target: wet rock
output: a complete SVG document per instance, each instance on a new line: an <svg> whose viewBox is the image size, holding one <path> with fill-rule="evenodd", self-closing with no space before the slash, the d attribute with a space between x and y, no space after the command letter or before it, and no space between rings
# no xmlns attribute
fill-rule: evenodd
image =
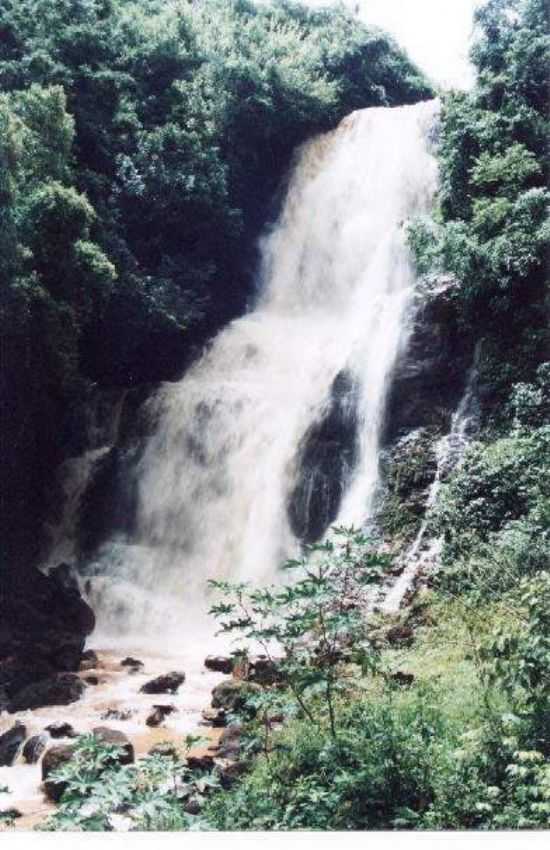
<svg viewBox="0 0 550 850"><path fill-rule="evenodd" d="M211 753L206 753L201 755L187 756L186 763L189 769L193 771L197 770L200 771L210 771L214 766L214 757Z"/></svg>
<svg viewBox="0 0 550 850"><path fill-rule="evenodd" d="M51 774L59 768L71 761L74 755L74 745L68 744L58 744L48 748L42 759L41 770L44 791L49 800L58 803L67 787L67 782L57 781L49 778Z"/></svg>
<svg viewBox="0 0 550 850"><path fill-rule="evenodd" d="M212 708L207 708L202 711L202 716L204 723L208 724L216 728L223 727L227 725L227 714L224 708L220 708L216 709Z"/></svg>
<svg viewBox="0 0 550 850"><path fill-rule="evenodd" d="M412 539L417 532L425 513L431 487L437 471L438 456L437 451L438 441L441 437L441 431L434 428L418 428L399 440L381 453L380 463L383 486L380 514L382 530L393 539L397 538ZM398 561L395 565L395 570L403 570L404 564Z"/></svg>
<svg viewBox="0 0 550 850"><path fill-rule="evenodd" d="M281 682L283 678L279 667L276 661L260 654L252 659L249 667L248 680L262 685L269 685Z"/></svg>
<svg viewBox="0 0 550 850"><path fill-rule="evenodd" d="M52 677L59 672L71 672L78 669L86 637L93 630L95 623L93 611L80 595L77 581L70 567L64 563L47 575L36 570L23 572L19 581L0 583L0 686L3 707L11 712L55 703L49 702ZM31 687L49 679L51 684L38 691ZM32 701L28 704L24 704L27 697Z"/></svg>
<svg viewBox="0 0 550 850"><path fill-rule="evenodd" d="M80 665L80 671L86 671L95 669L98 665L99 661L97 654L94 650L86 650L82 655Z"/></svg>
<svg viewBox="0 0 550 850"><path fill-rule="evenodd" d="M464 390L464 379L471 361L471 342L461 327L456 297L459 284L451 275L438 275L424 281L423 286L418 288L412 308L412 330L406 346L399 356L395 366L388 399L385 420L385 432L382 436L382 443L387 446L408 432L420 427L435 427L446 431L452 414Z"/></svg>
<svg viewBox="0 0 550 850"><path fill-rule="evenodd" d="M97 727L92 730L92 734L100 741L105 744L119 747L121 751L114 761L122 765L133 763L135 760L135 754L133 746L129 739L123 732L106 727Z"/></svg>
<svg viewBox="0 0 550 850"><path fill-rule="evenodd" d="M222 708L229 712L234 712L244 708L247 704L247 700L255 694L261 692L260 686L254 683L243 680L237 680L235 679L222 682L213 689L212 694L212 708Z"/></svg>
<svg viewBox="0 0 550 850"><path fill-rule="evenodd" d="M149 694L155 694L168 693L175 694L180 686L185 680L185 675L183 672L173 671L172 672L159 676L143 685L140 689L141 692Z"/></svg>
<svg viewBox="0 0 550 850"><path fill-rule="evenodd" d="M406 687L410 687L414 683L415 677L413 674L401 671L397 671L390 676L391 680L400 686Z"/></svg>
<svg viewBox="0 0 550 850"><path fill-rule="evenodd" d="M203 802L195 796L189 799L184 805L184 811L188 814L194 816L199 815L201 811Z"/></svg>
<svg viewBox="0 0 550 850"><path fill-rule="evenodd" d="M135 713L132 709L125 710L110 708L101 714L101 720L110 720L125 721L129 719Z"/></svg>
<svg viewBox="0 0 550 850"><path fill-rule="evenodd" d="M172 713L177 712L177 708L173 705L153 705L153 710L146 720L146 724L151 727L157 727L163 723L164 719Z"/></svg>
<svg viewBox="0 0 550 850"><path fill-rule="evenodd" d="M232 759L222 758L214 758L215 773L219 778L221 787L225 790L229 790L242 775L246 770L246 765L241 761L236 761Z"/></svg>
<svg viewBox="0 0 550 850"><path fill-rule="evenodd" d="M359 447L358 438L357 408L358 388L349 372L343 370L336 377L331 388L324 417L309 428L300 441L297 479L288 501L287 512L292 530L297 537L307 543L316 542L336 518L350 473L356 465Z"/></svg>
<svg viewBox="0 0 550 850"><path fill-rule="evenodd" d="M142 670L144 666L143 662L135 658L128 656L121 661L121 666L129 668L129 672L133 673Z"/></svg>
<svg viewBox="0 0 550 850"><path fill-rule="evenodd" d="M409 626L405 625L397 625L390 628L386 633L386 638L389 643L393 645L404 645L408 646L412 644L414 633L413 629Z"/></svg>
<svg viewBox="0 0 550 850"><path fill-rule="evenodd" d="M206 657L204 664L207 669L226 674L231 674L233 670L234 662L233 658L226 656L211 656Z"/></svg>
<svg viewBox="0 0 550 850"><path fill-rule="evenodd" d="M44 729L49 733L51 737L55 739L68 737L69 738L77 737L77 734L71 724L64 722L57 723L52 723Z"/></svg>
<svg viewBox="0 0 550 850"><path fill-rule="evenodd" d="M26 737L26 727L22 724L18 722L7 731L0 736L0 766L11 766L15 761Z"/></svg>
<svg viewBox="0 0 550 850"><path fill-rule="evenodd" d="M177 747L173 743L167 742L161 742L154 745L148 752L149 755L157 755L177 760L179 759L179 753Z"/></svg>
<svg viewBox="0 0 550 850"><path fill-rule="evenodd" d="M10 703L9 710L14 712L38 708L43 706L66 705L76 701L81 698L86 686L76 674L68 673L61 673L29 685L14 696Z"/></svg>
<svg viewBox="0 0 550 850"><path fill-rule="evenodd" d="M30 737L25 743L22 754L24 761L29 764L34 764L38 762L47 746L48 740L46 736L42 734Z"/></svg>
<svg viewBox="0 0 550 850"><path fill-rule="evenodd" d="M238 723L233 723L226 728L220 737L216 754L217 758L233 760L238 760L240 756L240 741L242 726Z"/></svg>
<svg viewBox="0 0 550 850"><path fill-rule="evenodd" d="M15 807L9 808L0 810L0 823L2 820L7 821L12 821L21 817L22 817L22 813Z"/></svg>

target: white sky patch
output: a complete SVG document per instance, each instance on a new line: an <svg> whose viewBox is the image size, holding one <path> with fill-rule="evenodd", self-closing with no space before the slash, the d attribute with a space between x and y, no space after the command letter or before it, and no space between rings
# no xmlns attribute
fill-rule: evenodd
<svg viewBox="0 0 550 850"><path fill-rule="evenodd" d="M411 59L436 83L446 88L470 88L474 80L474 72L468 58L468 54L473 30L473 12L482 0L344 0L345 5L356 12L365 23L379 26L389 32L408 53ZM317 6L333 5L333 0L302 0L306 5Z"/></svg>

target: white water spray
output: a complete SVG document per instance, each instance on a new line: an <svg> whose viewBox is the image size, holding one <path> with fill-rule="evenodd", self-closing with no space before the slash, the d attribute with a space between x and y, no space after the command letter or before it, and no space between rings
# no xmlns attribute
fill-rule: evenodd
<svg viewBox="0 0 550 850"><path fill-rule="evenodd" d="M162 635L191 621L194 607L204 609L204 588L209 577L271 581L276 577L277 565L299 547L288 517L288 498L300 473L300 445L309 428L326 415L334 379L344 371L354 381L358 451L355 467L345 486L337 523L361 525L369 515L378 477L379 435L393 364L409 333L406 318L415 281L405 240L407 219L430 208L437 181L437 168L427 140L439 107L436 101L411 106L362 110L348 117L337 130L305 145L299 152L280 219L263 241L260 294L255 309L225 329L202 359L176 384L165 384L149 404L149 415L157 425L138 467L139 490L138 530L133 540L111 540L98 557L94 605L102 629Z"/></svg>
<svg viewBox="0 0 550 850"><path fill-rule="evenodd" d="M413 544L404 556L405 567L402 573L385 592L381 589L383 600L378 609L385 613L397 613L405 598L414 585L417 578L425 568L433 568L439 559L444 541L439 537L433 537L426 542L426 537L444 478L450 471L461 464L468 445L470 432L476 428L478 417L476 385L478 374L478 364L481 348L479 343L475 350L473 363L469 372L462 398L452 418L449 432L436 443L436 472L429 490L424 516Z"/></svg>

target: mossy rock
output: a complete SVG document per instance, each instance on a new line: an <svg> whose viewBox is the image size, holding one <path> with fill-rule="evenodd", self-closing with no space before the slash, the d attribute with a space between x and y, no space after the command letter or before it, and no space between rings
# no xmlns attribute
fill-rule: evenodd
<svg viewBox="0 0 550 850"><path fill-rule="evenodd" d="M216 686L212 692L212 708L222 708L229 712L236 712L246 707L249 698L262 691L260 685L242 680L233 679L225 681Z"/></svg>

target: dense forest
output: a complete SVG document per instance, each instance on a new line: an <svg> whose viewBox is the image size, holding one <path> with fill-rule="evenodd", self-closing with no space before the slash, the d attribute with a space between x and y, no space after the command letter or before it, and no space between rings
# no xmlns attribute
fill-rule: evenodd
<svg viewBox="0 0 550 850"><path fill-rule="evenodd" d="M487 0L476 12L472 59L478 76L471 92L441 92L442 112L436 145L441 183L433 215L410 222L407 235L420 281L451 280L443 323L475 365L480 423L462 462L444 480L428 529L443 541L439 566L397 617L362 616L341 602L350 589L378 582L399 546L409 545L422 519L415 501L433 462L436 427L414 457L389 457L379 523L393 545L381 547L353 529L304 548L304 556L285 565L294 578L283 591L216 581L220 600L211 610L223 630L255 644L277 639L286 653L260 674L229 683L218 701L235 727L241 759L217 776L211 765L182 763L170 751L124 768L113 762L117 750L83 736L59 775L66 793L46 829L114 829L110 816L117 805L139 829L296 830L432 829L541 829L550 826L550 440L549 237L550 38L547 0ZM360 107L411 104L434 97L433 87L389 37L366 28L341 8L313 11L289 1L258 5L244 0L166 3L152 0L0 0L0 116L3 536L5 588L25 580L41 554L41 530L57 465L78 448L78 409L93 387L133 388L178 378L216 332L254 300L257 237L277 212L295 147ZM177 773L185 778L185 792L177 793L167 781Z"/></svg>

